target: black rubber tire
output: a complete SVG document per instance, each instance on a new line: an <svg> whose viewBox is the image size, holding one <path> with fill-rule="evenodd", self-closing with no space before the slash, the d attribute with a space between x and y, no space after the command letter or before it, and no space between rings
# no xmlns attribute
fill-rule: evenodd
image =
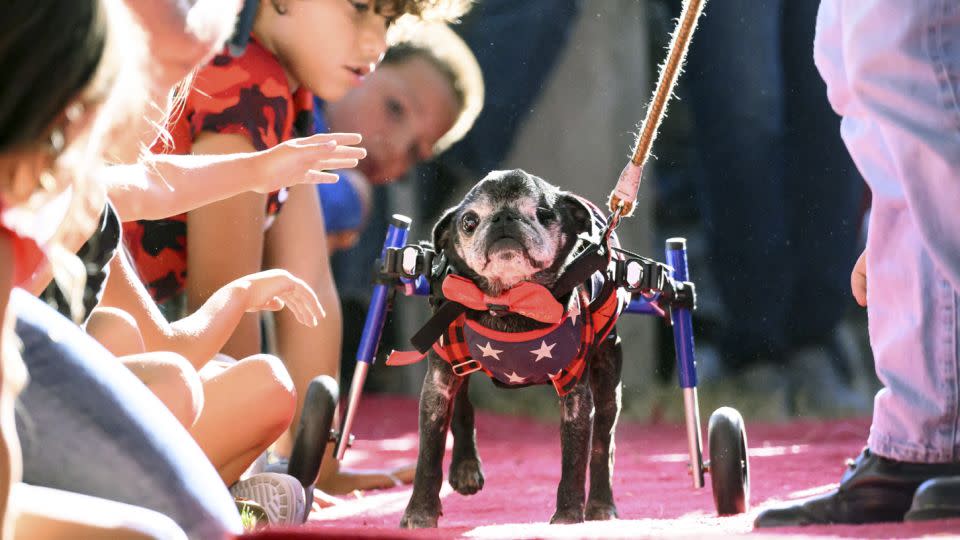
<svg viewBox="0 0 960 540"><path fill-rule="evenodd" d="M708 437L710 462L709 466L714 502L719 515L732 515L746 512L749 507L749 496L750 486L747 438L743 418L737 410L729 407L721 407L711 415L708 426Z"/></svg>
<svg viewBox="0 0 960 540"><path fill-rule="evenodd" d="M288 467L288 474L298 479L308 493L317 476L328 443L339 394L339 388L337 383L331 376L321 375L312 380L309 385Z"/></svg>

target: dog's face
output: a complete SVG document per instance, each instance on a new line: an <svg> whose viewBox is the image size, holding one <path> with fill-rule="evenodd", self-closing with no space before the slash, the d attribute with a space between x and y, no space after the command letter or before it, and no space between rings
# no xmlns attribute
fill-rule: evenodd
<svg viewBox="0 0 960 540"><path fill-rule="evenodd" d="M523 281L531 281L550 287L561 273L578 234L590 228L590 212L578 199L541 179L518 169L510 171L493 171L472 188L461 203L447 212L434 229L434 244L438 250L443 250L456 270L473 281L488 294L497 295Z"/></svg>

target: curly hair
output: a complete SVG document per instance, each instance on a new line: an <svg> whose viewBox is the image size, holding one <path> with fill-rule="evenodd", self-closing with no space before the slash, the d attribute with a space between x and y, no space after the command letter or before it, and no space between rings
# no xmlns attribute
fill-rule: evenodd
<svg viewBox="0 0 960 540"><path fill-rule="evenodd" d="M405 15L410 15L423 20L432 21L456 21L472 7L473 0L374 0L375 12L392 17L399 17Z"/></svg>

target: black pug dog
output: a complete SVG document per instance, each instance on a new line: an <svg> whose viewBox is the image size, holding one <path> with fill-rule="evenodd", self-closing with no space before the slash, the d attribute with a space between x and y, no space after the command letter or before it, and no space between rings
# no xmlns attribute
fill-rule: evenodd
<svg viewBox="0 0 960 540"><path fill-rule="evenodd" d="M487 298L496 297L526 281L550 288L554 286L571 260L578 235L591 231L594 214L583 200L521 170L491 172L467 194L459 205L447 211L434 228L433 239L438 256L445 256L453 272L473 282ZM468 335L463 345L472 357L485 360L496 385L508 387L554 382L560 396L562 462L556 507L550 523L574 523L586 520L606 520L618 517L611 488L614 457L614 432L621 405L621 377L622 353L615 329L580 351L578 337L570 343L586 365L561 393L553 374L546 380L518 376L525 367L516 362L539 365L555 360L557 341L539 341L510 361L510 343L491 342L482 335L472 348ZM473 408L468 396L469 373L455 372L453 363L437 353L436 347L428 353L428 367L421 393L419 419L419 450L413 492L400 524L404 528L436 527L442 511L439 495L443 479L442 462L448 425L452 430L454 442L448 481L457 492L470 496L484 487L484 477L477 448ZM460 332L467 333L478 325L499 332L516 334L545 329L552 325L514 312L468 309ZM560 327L584 325L589 317L576 317L589 300L580 287L558 299L565 315ZM588 462L590 469L590 493L584 493ZM499 361L513 362L511 369L498 370ZM456 335L448 332L446 339L455 339Z"/></svg>

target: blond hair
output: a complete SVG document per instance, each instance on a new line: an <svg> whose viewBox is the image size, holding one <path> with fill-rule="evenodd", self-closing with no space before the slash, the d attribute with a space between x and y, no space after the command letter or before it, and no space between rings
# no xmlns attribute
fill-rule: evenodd
<svg viewBox="0 0 960 540"><path fill-rule="evenodd" d="M39 18L31 20L32 35L21 35L18 42L3 51L3 56L25 54L25 61L41 62L38 72L56 72L60 63L83 62L83 69L63 68L71 74L65 88L45 88L24 102L33 112L20 118L13 118L3 124L28 125L36 122L36 116L46 114L50 116L43 131L17 143L17 147L32 152L52 152L53 160L50 169L41 173L36 185L25 201L16 203L16 210L24 215L36 215L55 232L37 233L45 248L54 279L68 300L75 319L81 314L86 268L74 253L92 232L105 203L104 189L93 177L105 158L113 160L125 159L136 153L136 144L130 144L118 129L140 118L145 94L144 66L145 50L137 25L121 0L74 0L68 5L55 0L43 2L21 0L12 7L21 15L32 8ZM14 89L3 95L5 102L25 98ZM36 51L36 58L30 58L32 42L45 41ZM70 32L58 25L74 24ZM49 38L59 33L68 36L61 39ZM48 113L42 113L44 104L52 106ZM45 14L57 17L45 20ZM37 82L26 79L23 84Z"/></svg>

